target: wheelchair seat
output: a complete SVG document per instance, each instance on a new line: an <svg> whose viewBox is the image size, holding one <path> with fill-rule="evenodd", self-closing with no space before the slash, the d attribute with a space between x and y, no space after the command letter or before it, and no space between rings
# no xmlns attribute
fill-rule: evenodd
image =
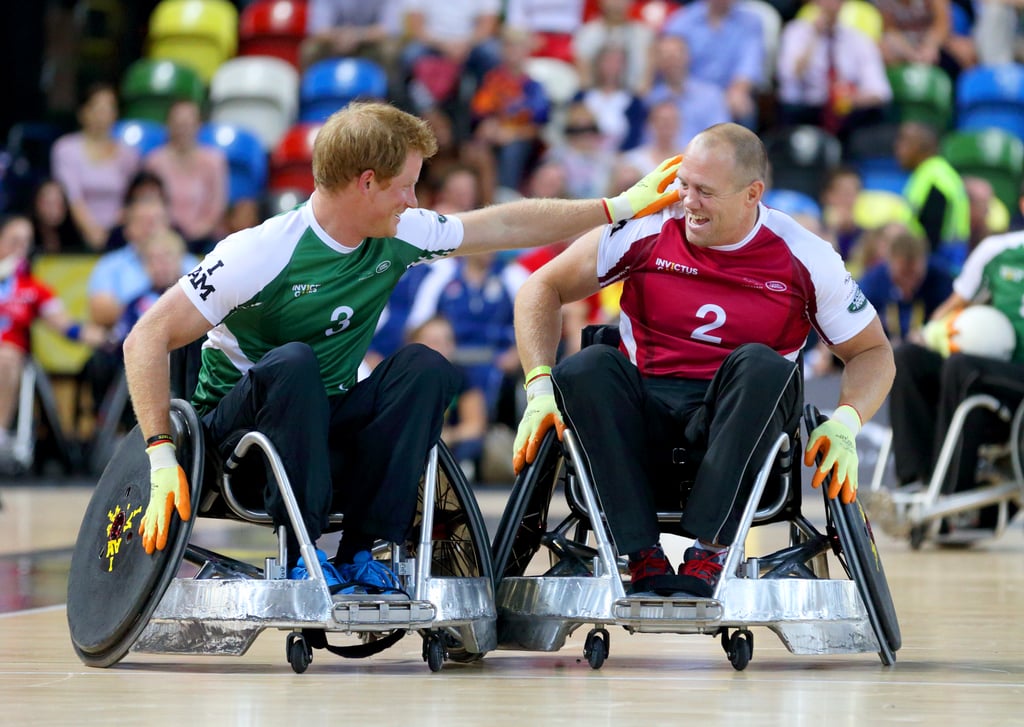
<svg viewBox="0 0 1024 727"><path fill-rule="evenodd" d="M868 521L858 501L847 506L824 498L825 525L822 531L801 513L799 431L780 435L760 466L720 578L710 599L678 593L667 596L627 593L622 574L628 572L625 556L616 551L579 441L571 427L564 431L561 446L552 431L546 435L535 460L518 476L492 544L493 560L497 582L498 648L557 651L569 635L584 624L593 624L584 644L584 655L592 668L600 668L609 652L608 625L621 626L631 633L705 633L719 636L730 663L739 671L746 667L753 652L752 626L765 626L775 632L791 652L799 654L877 653L884 665L892 665L902 642L895 610ZM693 475L694 458L680 451L680 491L664 494L656 504L661 532L680 534L681 504ZM753 524L788 523L789 546L756 556L746 552L748 534ZM559 523L549 526L548 515L554 492L561 485L570 513ZM583 344L615 342L615 331L589 330ZM552 565L542 576L527 573L543 548ZM803 414L809 432L824 418L810 405ZM829 578L829 555L834 556L844 577Z"/></svg>
<svg viewBox="0 0 1024 727"><path fill-rule="evenodd" d="M138 426L121 442L99 480L84 517L73 555L68 588L68 620L74 649L85 664L107 668L129 653L243 655L264 628L288 630L286 653L293 670L300 674L311 664L313 647L324 647L343 656L364 657L385 649L412 630L423 637L423 657L432 671L439 671L445 660L472 661L494 648L496 642L492 571L485 526L465 477L442 442L432 449L420 486L420 497L409 537L402 543L376 542L372 553L396 571L409 598L397 600L381 596L331 596L279 455L267 437L258 431L245 432L226 462L219 462L191 405L178 398L170 404L177 455L190 483L194 516L186 523L173 516L167 548L146 556L136 532L148 500L149 463ZM263 468L251 464L259 451L288 509L289 525L278 529L278 552L265 558L261 568L189 542L196 517L226 517L261 525L271 525L272 519L250 493L263 491ZM288 580L285 527L291 527L311 577L303 580ZM335 632L357 637L361 643L340 647L328 645L325 634ZM179 571L184 560L198 569L193 577L183 577ZM331 514L332 525L341 525L342 513Z"/></svg>

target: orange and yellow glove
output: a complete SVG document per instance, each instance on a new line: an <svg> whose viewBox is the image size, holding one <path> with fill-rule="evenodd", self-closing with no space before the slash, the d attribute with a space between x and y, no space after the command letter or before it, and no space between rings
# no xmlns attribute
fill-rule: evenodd
<svg viewBox="0 0 1024 727"><path fill-rule="evenodd" d="M830 419L818 426L811 432L805 452L804 463L810 467L820 453L822 458L812 479L812 486L817 489L831 472L832 477L827 493L829 499L835 499L838 494L844 504L852 503L856 498L858 482L858 460L855 438L861 427L860 417L856 409L848 405L842 405L837 408Z"/></svg>
<svg viewBox="0 0 1024 727"><path fill-rule="evenodd" d="M611 224L636 217L641 217L655 213L680 200L679 190L665 191L675 178L682 156L678 155L663 161L654 171L649 173L627 190L615 197L603 199L608 220Z"/></svg>
<svg viewBox="0 0 1024 727"><path fill-rule="evenodd" d="M150 459L151 471L151 484L150 499L139 527L139 534L142 538L143 547L147 554L152 554L156 550L163 550L167 543L172 512L176 509L183 522L189 520L191 515L190 496L189 486L184 472L176 460L174 445L169 441L162 441L147 448L146 452Z"/></svg>
<svg viewBox="0 0 1024 727"><path fill-rule="evenodd" d="M549 366L538 366L528 374L526 386L527 406L518 428L514 444L514 455L513 462L514 472L518 475L525 465L534 462L544 435L554 425L560 441L565 427L554 397L550 370Z"/></svg>

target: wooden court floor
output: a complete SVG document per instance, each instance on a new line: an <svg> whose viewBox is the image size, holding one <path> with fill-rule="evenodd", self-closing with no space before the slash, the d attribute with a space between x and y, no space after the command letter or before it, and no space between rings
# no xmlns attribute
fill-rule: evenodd
<svg viewBox="0 0 1024 727"><path fill-rule="evenodd" d="M960 550L910 549L906 543L877 536L901 622L903 642L895 667L883 667L875 655L809 657L791 655L768 629L755 629L754 659L743 673L732 669L716 639L699 635L633 635L613 629L609 657L602 670L593 671L582 658L583 628L557 653L498 651L471 665L447 663L441 673L431 674L420 657L420 638L411 635L389 650L365 660L344 660L319 651L306 674L294 675L284 656L284 633L267 630L245 656L180 658L131 654L113 669L83 667L70 646L63 600L70 553L89 494L87 487L0 486L0 725L394 725L707 725L854 726L882 724L983 727L1024 724L1024 535L1020 521L1003 538ZM237 543L244 548L262 544L254 530L200 521L196 530L212 544ZM480 501L491 528L499 516L507 490L482 491Z"/></svg>

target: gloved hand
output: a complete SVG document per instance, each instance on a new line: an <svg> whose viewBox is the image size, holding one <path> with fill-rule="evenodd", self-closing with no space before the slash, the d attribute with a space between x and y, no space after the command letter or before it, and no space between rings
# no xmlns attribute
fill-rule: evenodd
<svg viewBox="0 0 1024 727"><path fill-rule="evenodd" d="M679 190L665 191L675 178L682 156L678 155L663 161L655 171L649 173L630 188L616 197L603 199L610 224L631 218L645 216L659 211L670 204L680 201Z"/></svg>
<svg viewBox="0 0 1024 727"><path fill-rule="evenodd" d="M146 554L152 554L155 550L163 550L167 542L172 511L176 509L182 520L187 521L191 517L190 494L189 486L185 474L175 458L175 445L165 440L145 449L151 463L151 489L149 502L139 527L139 531Z"/></svg>
<svg viewBox="0 0 1024 727"><path fill-rule="evenodd" d="M950 338L953 332L952 328L955 315L948 315L938 320L934 320L929 322L922 328L921 332L924 343L926 347L938 353L945 358L949 356L951 351Z"/></svg>
<svg viewBox="0 0 1024 727"><path fill-rule="evenodd" d="M518 428L514 444L514 452L513 465L514 471L517 476L525 465L534 461L544 436L550 427L555 425L557 437L561 440L565 426L555 400L549 367L539 367L530 372L526 386L527 406Z"/></svg>
<svg viewBox="0 0 1024 727"><path fill-rule="evenodd" d="M837 408L830 419L815 428L810 434L804 457L804 464L811 467L819 453L823 457L812 479L812 486L817 489L831 472L832 477L827 494L830 499L835 499L838 494L844 504L852 503L856 497L858 482L858 460L855 438L861 427L861 421L856 409L846 404Z"/></svg>

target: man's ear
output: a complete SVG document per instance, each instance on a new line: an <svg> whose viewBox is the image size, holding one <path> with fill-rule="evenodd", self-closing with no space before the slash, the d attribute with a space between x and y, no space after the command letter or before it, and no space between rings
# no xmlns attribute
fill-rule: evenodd
<svg viewBox="0 0 1024 727"><path fill-rule="evenodd" d="M362 191L368 191L371 187L372 183L376 178L374 170L369 169L363 171L358 178L358 188Z"/></svg>

